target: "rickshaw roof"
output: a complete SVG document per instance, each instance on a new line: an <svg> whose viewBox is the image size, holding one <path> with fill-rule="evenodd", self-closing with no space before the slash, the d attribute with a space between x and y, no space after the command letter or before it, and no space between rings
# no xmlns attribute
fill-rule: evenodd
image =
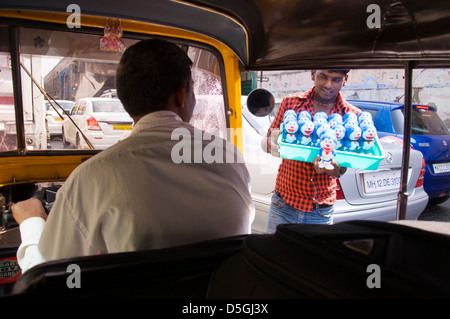
<svg viewBox="0 0 450 319"><path fill-rule="evenodd" d="M393 2L388 0L362 1L335 0L331 1L303 0L276 1L266 0L202 0L180 1L160 0L94 1L80 0L75 3L80 7L82 14L128 19L170 26L207 35L224 43L237 55L244 67L249 70L332 68L403 68L405 61L415 61L417 67L448 67L450 63L450 6L447 0L431 0L427 1L415 0ZM67 12L68 1L50 0L35 1L31 0L3 0L0 5L0 9ZM372 5L378 5L377 11Z"/></svg>

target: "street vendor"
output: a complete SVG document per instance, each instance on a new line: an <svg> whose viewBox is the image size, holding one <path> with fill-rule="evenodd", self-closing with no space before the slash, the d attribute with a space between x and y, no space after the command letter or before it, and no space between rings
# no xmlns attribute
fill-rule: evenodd
<svg viewBox="0 0 450 319"><path fill-rule="evenodd" d="M275 189L272 199L266 229L267 233L274 233L278 224L288 223L333 224L334 204L336 200L336 179L346 172L346 168L340 166L334 159L330 162L334 169L327 169L319 166L320 157L316 157L313 162L304 162L295 160L283 159L277 175ZM311 77L314 85L310 90L289 95L284 98L278 110L275 118L268 130L267 137L262 140L262 148L267 152L279 157L277 140L280 133L280 125L283 121L283 116L286 110L292 109L299 113L304 110L308 111L313 115L318 112L325 112L328 116L333 113L337 113L343 115L349 112L360 114L361 110L348 103L342 96L340 91L347 81L349 70L311 70Z"/></svg>

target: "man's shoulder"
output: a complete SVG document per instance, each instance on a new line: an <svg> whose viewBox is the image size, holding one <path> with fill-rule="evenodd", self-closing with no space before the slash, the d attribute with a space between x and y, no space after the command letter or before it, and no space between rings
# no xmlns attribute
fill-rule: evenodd
<svg viewBox="0 0 450 319"><path fill-rule="evenodd" d="M357 114L361 113L362 111L357 107L353 105L345 100L343 100L343 103L346 110L354 113Z"/></svg>
<svg viewBox="0 0 450 319"><path fill-rule="evenodd" d="M286 95L283 99L283 104L287 107L293 107L298 106L303 104L306 100L311 99L311 96L310 91L304 91L302 92L293 93Z"/></svg>
<svg viewBox="0 0 450 319"><path fill-rule="evenodd" d="M299 92L297 93L291 93L284 96L284 99L288 99L286 100L293 99L299 99L304 92Z"/></svg>
<svg viewBox="0 0 450 319"><path fill-rule="evenodd" d="M338 98L338 106L339 104L341 108L344 109L345 113L350 112L356 113L357 114L361 113L361 110L350 103L344 99L341 93L339 93Z"/></svg>
<svg viewBox="0 0 450 319"><path fill-rule="evenodd" d="M308 89L310 90L303 91L287 94L284 98L284 99L291 100L299 100L312 98L313 89Z"/></svg>

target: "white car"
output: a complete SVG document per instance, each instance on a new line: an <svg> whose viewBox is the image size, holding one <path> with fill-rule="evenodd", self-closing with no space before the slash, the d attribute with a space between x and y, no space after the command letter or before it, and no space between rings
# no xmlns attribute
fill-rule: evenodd
<svg viewBox="0 0 450 319"><path fill-rule="evenodd" d="M388 176L394 176L399 177L402 163L402 146L397 140L385 138L380 141L387 157L380 162L378 170L371 170L348 168L346 173L338 180L337 199L335 204L334 223L351 220L367 220L390 221L396 220L397 204L397 197L399 190L399 185L382 185L376 189L366 186L381 181ZM252 197L254 201L256 213L252 228L252 233L264 233L278 169L282 159L264 152L261 148L261 140L266 134L271 122L274 118L273 114L263 117L257 117L250 113L245 104L246 98L242 99L244 157L251 176ZM407 219L416 220L425 208L428 202L428 196L423 187L424 163L423 156L419 151L411 150L408 188Z"/></svg>
<svg viewBox="0 0 450 319"><path fill-rule="evenodd" d="M65 119L63 125L63 141L66 146L73 144L79 149L90 149L89 145L84 139L83 134L95 149L104 149L118 142L123 136L131 131L133 121L123 107L119 99L111 98L103 98L85 98L78 100L71 112L70 117Z"/></svg>
<svg viewBox="0 0 450 319"><path fill-rule="evenodd" d="M47 131L50 139L57 136L62 136L62 126L63 122L66 117L65 112L70 112L74 106L75 102L68 100L57 100L52 102L58 111L57 113L48 100L45 102L46 116L46 121ZM61 110L60 106L65 110Z"/></svg>

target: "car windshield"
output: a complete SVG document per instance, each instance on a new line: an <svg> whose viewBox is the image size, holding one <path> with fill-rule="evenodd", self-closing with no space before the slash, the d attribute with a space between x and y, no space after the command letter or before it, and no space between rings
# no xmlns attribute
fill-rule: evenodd
<svg viewBox="0 0 450 319"><path fill-rule="evenodd" d="M59 104L63 109L69 111L73 108L74 104L74 102L68 101L67 102L55 101L58 103L53 103L55 106L56 107L58 108L57 104ZM46 102L46 107L47 111L49 111L53 110L53 109L52 105L48 102Z"/></svg>
<svg viewBox="0 0 450 319"><path fill-rule="evenodd" d="M412 117L412 134L417 135L450 135L449 131L445 125L436 112L432 109L426 106L418 106L413 108Z"/></svg>
<svg viewBox="0 0 450 319"><path fill-rule="evenodd" d="M120 100L109 100L105 101L94 101L93 104L93 112L126 112Z"/></svg>

